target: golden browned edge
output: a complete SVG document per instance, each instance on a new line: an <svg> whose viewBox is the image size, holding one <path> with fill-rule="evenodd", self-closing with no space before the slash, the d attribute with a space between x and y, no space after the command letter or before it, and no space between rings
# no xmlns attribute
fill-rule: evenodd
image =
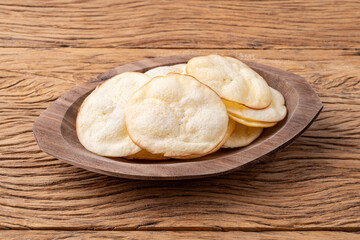
<svg viewBox="0 0 360 240"><path fill-rule="evenodd" d="M223 99L223 103L224 102L226 107L229 114L233 114L232 115L245 120L253 122L268 123L276 123L281 121L287 117L288 111L286 111L286 113L284 117L279 120L275 122L267 121L262 121L254 120L249 118L241 117L237 114L231 111L231 109L229 112L229 107L227 106L227 102L229 102L229 104L235 104L239 106L239 108L240 108L244 107L249 108L244 105L238 104L234 102L233 102ZM257 110L261 111L261 109L254 109L252 110ZM286 101L284 104L285 108L286 106ZM285 102L285 99L284 100Z"/></svg>
<svg viewBox="0 0 360 240"><path fill-rule="evenodd" d="M232 114L228 112L229 117L240 124L247 125L245 126L252 127L256 127L269 128L274 126L279 122L268 123L270 122L268 122L250 121L239 117Z"/></svg>

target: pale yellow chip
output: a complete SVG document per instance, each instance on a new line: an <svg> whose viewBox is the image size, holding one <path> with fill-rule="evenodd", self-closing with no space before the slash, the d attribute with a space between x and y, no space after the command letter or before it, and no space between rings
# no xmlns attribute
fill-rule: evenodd
<svg viewBox="0 0 360 240"><path fill-rule="evenodd" d="M169 159L169 157L165 157L161 154L152 154L148 152L145 150L141 150L141 151L137 153L132 155L127 156L123 157L130 160L132 159L141 160L164 160Z"/></svg>
<svg viewBox="0 0 360 240"><path fill-rule="evenodd" d="M227 108L227 111L233 115L238 116L245 119L253 121L270 122L276 122L280 121L286 117L287 111L284 98L282 94L278 91L272 88L270 88L272 95L272 101L269 107L264 109L258 110L251 109L239 104L223 100Z"/></svg>
<svg viewBox="0 0 360 240"><path fill-rule="evenodd" d="M225 143L222 147L223 148L233 148L242 147L247 145L254 141L255 139L259 137L262 132L263 128L255 127L250 127L237 123L234 131L230 137Z"/></svg>
<svg viewBox="0 0 360 240"><path fill-rule="evenodd" d="M199 155L194 155L183 157L178 157L176 158L183 159L187 159L198 158L203 156L208 155L217 151L225 144L232 135L235 129L236 124L237 124L234 120L230 119L229 119L227 132L226 133L223 139L214 149L207 153Z"/></svg>
<svg viewBox="0 0 360 240"><path fill-rule="evenodd" d="M163 66L151 69L144 73L146 74L152 78L159 76L164 76L168 74L169 73L173 73L186 74L186 64L178 64L174 65L168 66Z"/></svg>
<svg viewBox="0 0 360 240"><path fill-rule="evenodd" d="M261 76L239 60L231 57L224 57L215 55L196 57L189 60L186 67L187 74L192 75L200 81L207 85L220 95L222 99L242 104L251 108L258 109L263 109L270 105L272 96L271 95L270 89L267 83Z"/></svg>
<svg viewBox="0 0 360 240"><path fill-rule="evenodd" d="M267 122L253 121L241 118L237 116L233 115L229 113L229 117L238 123L251 127L256 127L267 128L275 126L277 123L278 122L273 122L271 123Z"/></svg>
<svg viewBox="0 0 360 240"><path fill-rule="evenodd" d="M99 86L85 99L80 108L77 116L76 129L79 141L86 149L99 155L117 157L125 156L137 153L141 150L129 137L125 128L124 113L125 104L132 94L150 80L150 77L142 73L128 72L116 76L108 80Z"/></svg>
<svg viewBox="0 0 360 240"><path fill-rule="evenodd" d="M165 76L155 77L147 84L140 89L131 97L126 106L125 115L126 127L131 138L137 145L151 153L156 154L163 154L167 157L184 157L194 155L199 155L210 152L224 139L228 128L228 117L225 106L221 99L214 91L191 76L171 73Z"/></svg>

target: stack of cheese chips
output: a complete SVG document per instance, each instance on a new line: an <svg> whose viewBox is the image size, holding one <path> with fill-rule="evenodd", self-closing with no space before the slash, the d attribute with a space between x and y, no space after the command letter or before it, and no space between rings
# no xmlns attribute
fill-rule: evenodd
<svg viewBox="0 0 360 240"><path fill-rule="evenodd" d="M76 125L77 133L79 140L84 147L90 151L103 156L124 157L129 159L162 160L169 158L186 159L195 158L210 154L221 148L234 148L246 146L258 138L264 128L273 126L287 115L284 98L281 93L270 87L262 77L242 62L234 58L214 55L191 58L187 64L180 64L155 68L144 73L128 72L117 75L97 87L84 101L79 110Z"/></svg>

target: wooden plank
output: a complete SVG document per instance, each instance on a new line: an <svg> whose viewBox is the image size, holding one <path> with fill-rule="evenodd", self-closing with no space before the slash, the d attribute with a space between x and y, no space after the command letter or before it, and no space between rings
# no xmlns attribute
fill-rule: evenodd
<svg viewBox="0 0 360 240"><path fill-rule="evenodd" d="M201 54L212 53L239 55L252 61L263 63L299 74L308 79L319 94L325 106L317 121L291 146L267 161L241 171L221 177L197 180L149 182L125 180L99 175L68 165L45 154L38 149L31 131L32 123L40 113L56 98L74 86L94 77L99 73L124 63L152 56L196 53L192 50L157 50L105 49L9 49L3 49L0 59L0 108L0 133L0 228L5 229L112 229L133 230L137 229L160 230L261 230L269 229L294 230L359 230L360 198L360 155L359 140L360 108L356 101L359 94L360 62L356 51L330 50L281 50L213 51L205 50L195 52Z"/></svg>
<svg viewBox="0 0 360 240"><path fill-rule="evenodd" d="M3 0L0 4L0 46L7 47L116 47L139 48L281 48L316 48L347 49L360 47L360 20L359 16L360 2L356 0L348 0L336 1L331 0L315 1L308 0L284 1L273 0L261 1L234 1L230 0L222 1L203 1L199 0L177 1L136 1L132 0L120 1L105 1L101 0L79 1L61 0L46 2L40 0L17 3L10 0Z"/></svg>
<svg viewBox="0 0 360 240"><path fill-rule="evenodd" d="M47 230L39 231L19 231L14 230L10 231L0 231L0 238L9 240L22 238L28 240L38 239L49 240L57 239L70 240L77 240L82 239L86 240L91 239L121 239L130 240L145 239L150 240L154 239L171 240L175 239L182 240L198 239L207 240L219 239L228 240L232 239L251 240L301 240L305 239L310 240L318 240L341 239L346 240L359 239L360 235L358 233L342 232L307 231L299 232L278 231L258 232L243 232L239 231L229 232L215 232L193 231L184 231L180 232L172 231L51 231Z"/></svg>

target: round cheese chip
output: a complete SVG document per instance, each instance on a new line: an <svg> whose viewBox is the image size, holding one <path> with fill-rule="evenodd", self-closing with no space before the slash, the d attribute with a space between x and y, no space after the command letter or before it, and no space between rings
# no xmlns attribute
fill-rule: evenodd
<svg viewBox="0 0 360 240"><path fill-rule="evenodd" d="M242 147L247 145L254 141L255 139L259 137L262 132L263 128L255 127L250 127L240 124L237 123L234 131L230 137L225 143L222 147L223 148L233 148Z"/></svg>
<svg viewBox="0 0 360 240"><path fill-rule="evenodd" d="M253 121L241 118L230 113L229 112L229 117L238 123L251 127L256 127L267 128L275 126L278 123L276 122L267 122Z"/></svg>
<svg viewBox="0 0 360 240"><path fill-rule="evenodd" d="M150 77L142 73L126 72L112 78L100 85L85 99L80 108L77 116L76 125L76 129L79 141L86 149L97 154L105 156L118 157L134 154L141 150L129 137L125 128L124 117L124 108L127 101L133 93L150 80Z"/></svg>
<svg viewBox="0 0 360 240"><path fill-rule="evenodd" d="M141 151L132 155L126 156L123 157L130 160L134 159L139 160L165 160L169 158L170 157L165 157L161 154L152 154L144 150L141 150Z"/></svg>
<svg viewBox="0 0 360 240"><path fill-rule="evenodd" d="M285 106L285 101L283 95L278 91L272 88L270 88L272 95L272 100L271 104L267 108L260 110L256 110L248 108L240 104L235 103L224 100L224 102L227 108L227 111L233 115L238 116L245 119L253 121L272 122L276 122L280 121L285 118L286 114L287 114L287 110Z"/></svg>
<svg viewBox="0 0 360 240"><path fill-rule="evenodd" d="M151 69L144 73L146 74L152 78L159 76L164 76L168 74L169 73L173 73L186 74L186 64L175 64L177 65L167 66L163 66Z"/></svg>
<svg viewBox="0 0 360 240"><path fill-rule="evenodd" d="M231 57L224 57L217 55L196 57L189 60L186 67L187 74L193 76L211 88L220 95L221 98L232 102L239 103L251 108L258 109L263 109L270 105L272 96L271 95L270 89L266 81L257 73L245 64L239 60Z"/></svg>
<svg viewBox="0 0 360 240"><path fill-rule="evenodd" d="M137 145L151 153L156 154L164 154L164 156L173 158L204 154L209 152L215 148L225 137L228 127L228 117L225 106L221 99L214 91L191 76L171 73L164 76L156 77L137 91L130 99L127 104L125 110L125 120L127 129L131 138Z"/></svg>

